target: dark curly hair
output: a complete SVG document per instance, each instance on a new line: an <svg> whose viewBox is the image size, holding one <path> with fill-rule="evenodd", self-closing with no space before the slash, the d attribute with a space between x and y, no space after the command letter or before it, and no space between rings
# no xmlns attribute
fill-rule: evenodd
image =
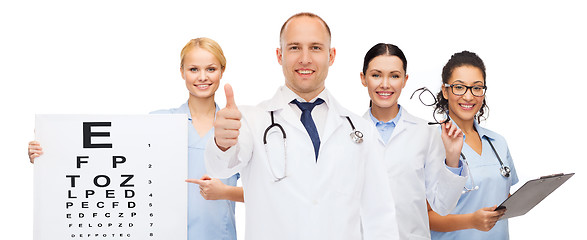
<svg viewBox="0 0 587 240"><path fill-rule="evenodd" d="M463 51L458 53L453 54L449 60L443 68L442 73L442 79L443 85L448 82L454 70L459 67L464 66L470 66L478 68L482 73L484 81L486 85L486 69L484 64L481 58L475 53L468 51ZM448 99L445 99L442 92L442 87L437 96L437 103L435 107L435 112L439 114L445 114L449 110L448 103ZM476 116L477 121L486 120L487 116L484 115L489 112L489 108L486 102L486 98L484 98L481 108Z"/></svg>

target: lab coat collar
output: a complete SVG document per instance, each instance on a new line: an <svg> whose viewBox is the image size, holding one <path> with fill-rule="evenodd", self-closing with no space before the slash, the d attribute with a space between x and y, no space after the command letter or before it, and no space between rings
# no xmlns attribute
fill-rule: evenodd
<svg viewBox="0 0 587 240"><path fill-rule="evenodd" d="M293 98L300 98L295 93L283 84L277 91L273 97L267 103L264 108L267 112L272 111L281 112L282 117L292 125L302 131L306 132L304 127L289 105L289 104ZM343 118L352 114L349 111L339 105L339 103L335 100L327 89L325 89L317 96L324 100L328 107L328 112L323 135L320 142L325 143L334 132L343 122Z"/></svg>
<svg viewBox="0 0 587 240"><path fill-rule="evenodd" d="M352 115L350 111L340 105L326 89L322 92L325 93L327 98L329 102L328 108L328 114L323 136L321 141L327 142L330 137L336 130L344 124L349 124L346 118Z"/></svg>
<svg viewBox="0 0 587 240"><path fill-rule="evenodd" d="M300 97L290 89L284 85L279 87L277 91L267 104L266 109L268 111L275 111L283 109L289 106L289 104L292 100L296 99L301 102L307 102L302 98ZM309 102L314 102L318 98L322 98L325 102L325 103L330 109L330 94L325 88L318 96Z"/></svg>
<svg viewBox="0 0 587 240"><path fill-rule="evenodd" d="M400 118L401 120L402 110L401 112L402 108L401 105L398 104L398 109L399 111L394 118L389 121L386 122L380 121L375 117L373 116L372 112L372 108L370 108L367 112L369 113L371 121L375 123L376 126L378 126L378 124L389 125L391 124L393 127L397 126Z"/></svg>
<svg viewBox="0 0 587 240"><path fill-rule="evenodd" d="M398 135L402 133L406 130L417 124L418 118L408 113L406 109L403 107L400 108L401 114L401 116L394 130L388 142L383 141L382 137L379 134L378 137L379 141L384 145L388 144L393 141L394 138ZM370 110L368 109L363 116L363 118L367 119L368 121L372 122L370 115Z"/></svg>

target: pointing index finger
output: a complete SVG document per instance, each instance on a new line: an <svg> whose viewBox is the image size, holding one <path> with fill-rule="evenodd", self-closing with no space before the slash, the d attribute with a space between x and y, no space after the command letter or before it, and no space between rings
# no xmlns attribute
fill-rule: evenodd
<svg viewBox="0 0 587 240"><path fill-rule="evenodd" d="M201 185L205 183L205 180L195 179L186 179L185 182L193 183L196 184Z"/></svg>

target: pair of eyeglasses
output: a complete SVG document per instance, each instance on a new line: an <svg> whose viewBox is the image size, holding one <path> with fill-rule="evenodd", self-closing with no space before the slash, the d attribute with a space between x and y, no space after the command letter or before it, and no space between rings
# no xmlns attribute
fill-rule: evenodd
<svg viewBox="0 0 587 240"><path fill-rule="evenodd" d="M450 87L452 92L452 93L458 96L466 95L465 94L469 89L473 96L481 97L484 96L487 89L487 87L482 85L468 86L461 84L448 84L446 83L442 85L447 88Z"/></svg>
<svg viewBox="0 0 587 240"><path fill-rule="evenodd" d="M420 91L418 97L422 104L426 106L435 106L438 102L436 98L432 92L428 89L425 86L414 91L411 96L410 99L412 99L417 92ZM441 122L436 119L436 114L433 113L433 117L435 121L436 122L428 122L428 125L443 124L448 122L451 120L447 112L446 117L446 119L445 120Z"/></svg>

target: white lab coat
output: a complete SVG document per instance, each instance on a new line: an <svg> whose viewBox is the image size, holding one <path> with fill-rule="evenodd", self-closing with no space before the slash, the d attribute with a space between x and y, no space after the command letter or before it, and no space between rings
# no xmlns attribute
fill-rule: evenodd
<svg viewBox="0 0 587 240"><path fill-rule="evenodd" d="M384 142L378 133L378 139L380 151L384 152L384 159L390 185L395 202L400 235L400 239L430 239L429 222L426 203L426 198L435 212L445 215L454 209L460 197L467 178L459 176L448 170L445 164L445 152L438 125L428 126L427 122L408 113L405 109L401 107L402 111L401 116L388 142ZM373 124L368 110L363 117ZM462 175L467 176L466 167Z"/></svg>
<svg viewBox="0 0 587 240"><path fill-rule="evenodd" d="M322 136L317 163L311 140L300 120L282 96L280 88L273 98L254 107L238 107L243 115L238 144L223 153L216 145L213 140L209 142L206 151L205 161L208 173L213 177L222 178L228 177L240 172L243 183L246 212L245 239L252 240L315 239L320 240L329 239L346 240L398 239L398 231L393 200L381 161L381 151L377 151L376 128L369 122L341 107L327 91L328 112ZM268 155L272 156L272 165L278 178L283 175L283 147L282 135L277 128L273 128L268 135L268 142L274 144L267 151L263 143L264 130L271 124L270 111L274 111L275 121L283 127L287 135L287 178L277 183L269 168ZM365 136L363 143L357 144L350 138L351 126L344 116L349 116L357 130L362 131Z"/></svg>

